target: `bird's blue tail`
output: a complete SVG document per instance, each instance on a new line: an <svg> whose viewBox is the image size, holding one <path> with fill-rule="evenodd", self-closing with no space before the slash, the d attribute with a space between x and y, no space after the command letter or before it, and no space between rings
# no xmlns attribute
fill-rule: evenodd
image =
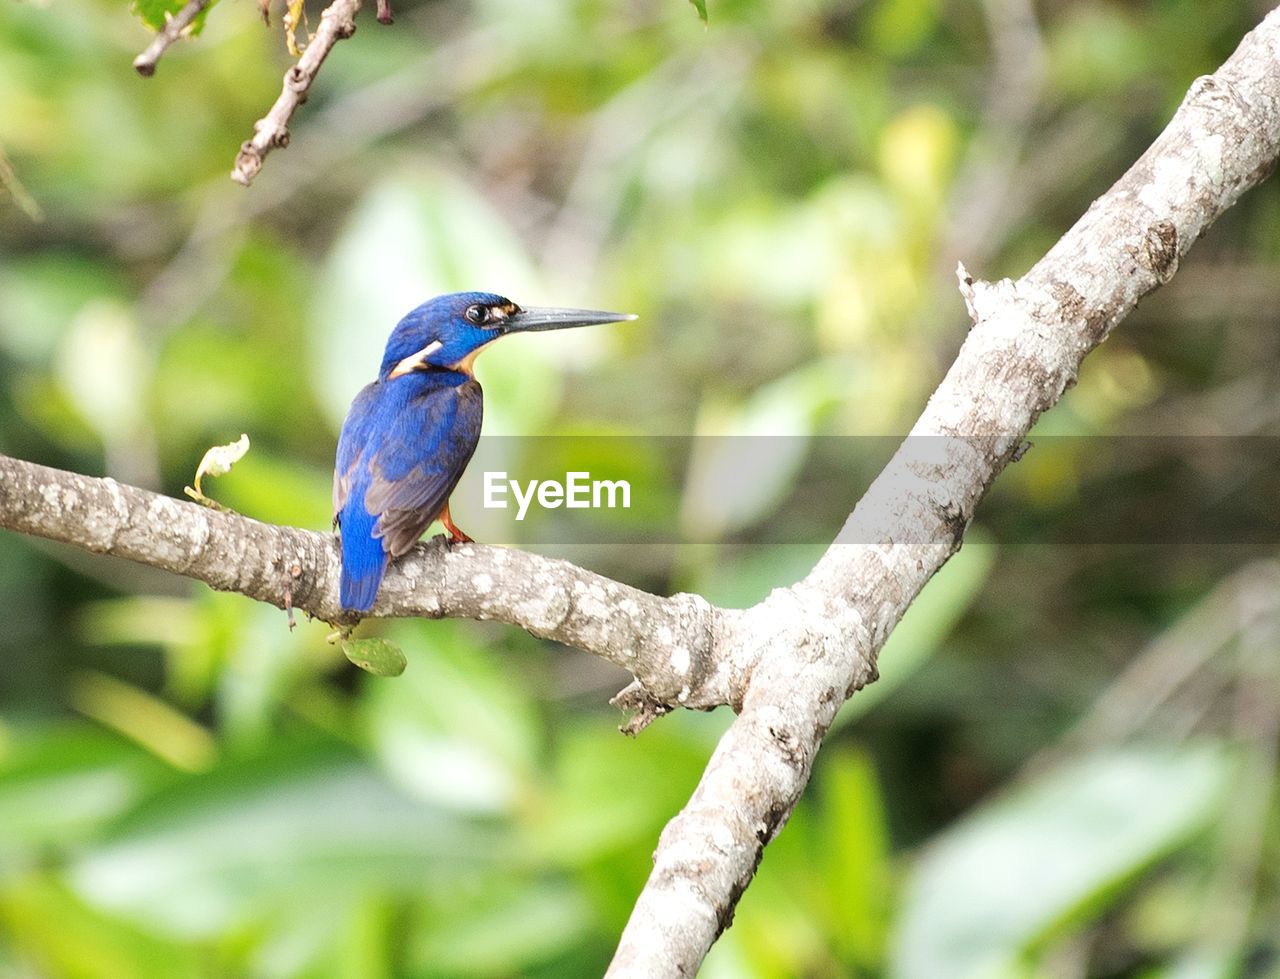
<svg viewBox="0 0 1280 979"><path fill-rule="evenodd" d="M367 612L374 604L388 561L381 539L373 537L376 517L367 513L359 500L362 494L353 494L354 498L341 514L340 528L342 561L340 584L340 601L344 609L360 612Z"/></svg>

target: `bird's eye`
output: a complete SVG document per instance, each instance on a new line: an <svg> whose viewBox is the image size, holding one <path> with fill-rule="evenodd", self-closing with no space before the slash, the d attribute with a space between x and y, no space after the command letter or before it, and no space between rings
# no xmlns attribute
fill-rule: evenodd
<svg viewBox="0 0 1280 979"><path fill-rule="evenodd" d="M489 317L489 310L485 307L481 305L472 305L465 310L464 317L471 323L477 325L485 324Z"/></svg>

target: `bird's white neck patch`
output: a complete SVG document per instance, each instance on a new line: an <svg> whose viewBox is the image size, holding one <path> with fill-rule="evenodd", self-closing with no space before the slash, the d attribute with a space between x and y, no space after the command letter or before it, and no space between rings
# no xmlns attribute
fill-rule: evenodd
<svg viewBox="0 0 1280 979"><path fill-rule="evenodd" d="M409 373L422 366L430 355L442 348L443 344L438 340L434 340L420 350L398 362L389 375L389 380Z"/></svg>

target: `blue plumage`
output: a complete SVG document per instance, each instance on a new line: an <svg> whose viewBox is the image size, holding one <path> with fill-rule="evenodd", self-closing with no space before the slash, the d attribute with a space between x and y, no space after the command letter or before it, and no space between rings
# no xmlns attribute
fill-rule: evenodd
<svg viewBox="0 0 1280 979"><path fill-rule="evenodd" d="M374 535L377 517L367 512L362 505L354 502L338 517L342 530L342 571L340 581L340 599L343 608L366 612L374 604L389 558L380 541Z"/></svg>
<svg viewBox="0 0 1280 979"><path fill-rule="evenodd" d="M432 522L439 518L454 541L471 540L452 524L448 501L474 451L482 428L482 391L471 370L475 355L489 343L510 332L555 329L631 319L628 315L579 310L525 309L500 296L486 293L462 293L438 297L412 311L399 323L389 338L377 381L365 386L352 403L338 442L333 491L335 523L340 528L342 559L340 598L343 609L364 613L372 609L389 560L408 551Z"/></svg>
<svg viewBox="0 0 1280 979"><path fill-rule="evenodd" d="M343 608L366 612L372 605L389 559L408 551L433 520L440 517L478 442L483 414L480 384L461 371L439 369L412 373L368 385L357 397L340 440L335 483L335 509L342 534L343 570L340 590Z"/></svg>

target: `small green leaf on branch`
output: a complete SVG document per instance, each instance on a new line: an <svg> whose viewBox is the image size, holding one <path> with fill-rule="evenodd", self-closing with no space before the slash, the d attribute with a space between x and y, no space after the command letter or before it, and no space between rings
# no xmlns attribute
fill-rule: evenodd
<svg viewBox="0 0 1280 979"><path fill-rule="evenodd" d="M688 0L695 8L700 18L704 24L708 24L708 16L706 0Z"/></svg>
<svg viewBox="0 0 1280 979"><path fill-rule="evenodd" d="M342 641L341 647L348 660L361 669L376 676L392 677L402 675L407 665L407 660L399 646L384 638L349 639Z"/></svg>

